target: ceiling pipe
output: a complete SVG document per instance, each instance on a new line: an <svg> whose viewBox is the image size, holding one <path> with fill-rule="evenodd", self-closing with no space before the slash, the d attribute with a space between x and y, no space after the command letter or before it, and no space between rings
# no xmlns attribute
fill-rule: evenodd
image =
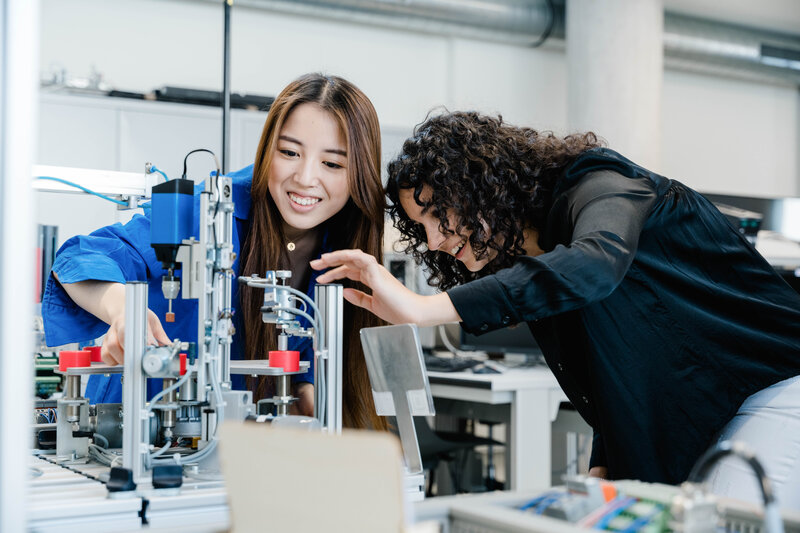
<svg viewBox="0 0 800 533"><path fill-rule="evenodd" d="M664 40L665 62L670 67L739 77L754 80L770 80L800 85L800 36L760 30L667 12L665 16Z"/></svg>
<svg viewBox="0 0 800 533"><path fill-rule="evenodd" d="M439 35L483 40L530 47L545 45L563 48L565 35L565 0L237 0L236 5L304 16ZM773 32L667 12L665 16L664 39L665 65L672 68L729 76L745 79L800 85L800 36Z"/></svg>
<svg viewBox="0 0 800 533"><path fill-rule="evenodd" d="M533 47L541 45L551 37L559 37L563 40L564 15L563 0L236 0L237 6L269 10L282 13L335 20L372 26L386 27L399 30L483 40L515 45ZM556 36L557 28L561 28L561 34Z"/></svg>

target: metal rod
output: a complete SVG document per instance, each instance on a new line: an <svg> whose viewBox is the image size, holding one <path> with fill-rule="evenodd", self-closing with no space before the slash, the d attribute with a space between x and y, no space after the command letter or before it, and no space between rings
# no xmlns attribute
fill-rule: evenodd
<svg viewBox="0 0 800 533"><path fill-rule="evenodd" d="M80 393L81 379L80 375L67 375L67 384L65 397L71 400L79 399ZM81 405L74 403L67 404L67 422L79 422Z"/></svg>
<svg viewBox="0 0 800 533"><path fill-rule="evenodd" d="M276 397L279 399L276 402L276 416L284 416L288 414L288 408L289 406L288 399L290 395L290 377L287 375L283 375L276 378Z"/></svg>
<svg viewBox="0 0 800 533"><path fill-rule="evenodd" d="M179 390L179 400L183 402L195 401L197 398L197 384L194 378L191 378L181 386Z"/></svg>
<svg viewBox="0 0 800 533"><path fill-rule="evenodd" d="M174 409L166 409L162 411L162 427L164 428L165 438L172 438L172 431L176 424L176 419L177 411ZM163 396L161 403L166 404L174 404L176 401L177 391L173 390ZM174 385L176 381L175 379L163 379L163 388L166 389Z"/></svg>
<svg viewBox="0 0 800 533"><path fill-rule="evenodd" d="M230 148L230 11L234 0L223 0L224 6L224 26L223 37L224 41L223 50L223 89L221 106L222 110L222 171L225 175L228 171Z"/></svg>
<svg viewBox="0 0 800 533"><path fill-rule="evenodd" d="M288 349L288 342L289 336L287 335L282 331L281 332L278 336L278 342L277 347L278 351L287 351Z"/></svg>
<svg viewBox="0 0 800 533"><path fill-rule="evenodd" d="M396 422L398 427L398 431L402 444L402 448L407 469L409 474L421 474L423 470L416 431L413 418L407 396L403 393L395 392L393 398L395 406Z"/></svg>

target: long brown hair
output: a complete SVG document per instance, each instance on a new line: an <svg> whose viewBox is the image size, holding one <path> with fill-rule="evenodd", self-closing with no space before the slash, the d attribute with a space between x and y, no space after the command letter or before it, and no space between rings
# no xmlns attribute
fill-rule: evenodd
<svg viewBox="0 0 800 533"><path fill-rule="evenodd" d="M268 189L268 175L280 131L293 110L303 103L314 103L332 115L344 133L347 149L348 180L350 197L343 209L323 224L328 233L327 242L332 249L354 248L360 249L381 261L385 203L380 175L381 155L380 127L377 115L369 99L355 86L342 78L309 73L290 83L271 105L256 154L251 193L250 231L241 249L241 272L247 274L257 273L263 276L267 270L276 270L285 259L286 241L281 216ZM380 320L370 313L344 302L344 333L343 422L346 427L386 429L386 420L376 415L359 334L361 328L381 325ZM269 351L277 348L276 327L262 322L260 311L264 292L243 287L240 298L245 327L245 358L250 359L263 359ZM268 387L262 378L255 389L256 398L265 397Z"/></svg>

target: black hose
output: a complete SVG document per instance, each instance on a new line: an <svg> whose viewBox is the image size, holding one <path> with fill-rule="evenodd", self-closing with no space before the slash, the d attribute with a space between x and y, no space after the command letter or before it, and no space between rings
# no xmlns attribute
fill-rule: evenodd
<svg viewBox="0 0 800 533"><path fill-rule="evenodd" d="M695 464L690 473L688 479L689 482L698 483L702 482L707 476L713 466L722 458L728 455L734 455L745 461L752 469L759 481L762 494L765 506L774 502L775 500L770 481L763 467L756 457L754 453L741 442L722 441L705 452Z"/></svg>

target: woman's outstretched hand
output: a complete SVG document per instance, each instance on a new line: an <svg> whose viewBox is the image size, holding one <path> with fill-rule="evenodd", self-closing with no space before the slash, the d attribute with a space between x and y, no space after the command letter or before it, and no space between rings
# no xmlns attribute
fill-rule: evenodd
<svg viewBox="0 0 800 533"><path fill-rule="evenodd" d="M366 309L389 323L414 323L425 326L461 320L446 293L429 296L419 295L408 289L388 272L374 257L359 250L341 250L321 255L321 258L310 262L311 267L316 270L331 269L318 277L317 283L329 283L345 278L362 283L371 289L372 295L350 287L343 290L344 298L351 303Z"/></svg>
<svg viewBox="0 0 800 533"><path fill-rule="evenodd" d="M102 361L110 365L119 365L124 363L125 307L125 285L121 283L92 280L85 280L78 282L61 284L64 289L73 301L82 308L108 324L109 328L104 338L101 353ZM171 343L158 317L153 311L148 309L147 316L147 345L165 345ZM52 275L61 283L55 270Z"/></svg>
<svg viewBox="0 0 800 533"><path fill-rule="evenodd" d="M111 365L119 365L124 364L125 328L125 315L121 314L112 319L110 326L103 340L101 352L101 357L104 363ZM158 317L152 310L148 309L147 314L147 344L156 346L161 345L167 345L172 342L165 332L161 323Z"/></svg>

